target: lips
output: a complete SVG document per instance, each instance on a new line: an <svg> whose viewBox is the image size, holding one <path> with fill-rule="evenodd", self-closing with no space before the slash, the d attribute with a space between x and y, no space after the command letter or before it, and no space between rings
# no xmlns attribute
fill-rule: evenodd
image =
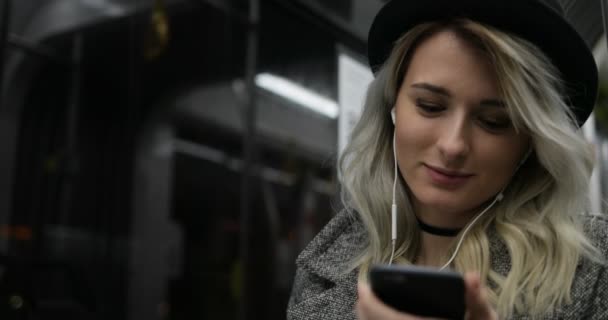
<svg viewBox="0 0 608 320"><path fill-rule="evenodd" d="M475 175L469 173L449 170L425 164L424 165L431 180L434 184L445 187L449 187L453 188L458 187L462 185Z"/></svg>

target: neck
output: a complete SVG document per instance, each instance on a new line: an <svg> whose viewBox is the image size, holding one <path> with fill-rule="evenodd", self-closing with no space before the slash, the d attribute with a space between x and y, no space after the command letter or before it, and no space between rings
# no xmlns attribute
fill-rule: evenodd
<svg viewBox="0 0 608 320"><path fill-rule="evenodd" d="M456 236L462 229L463 228L446 228L430 225L426 223L416 216L416 219L418 223L418 225L422 232L428 233L437 236L452 237Z"/></svg>
<svg viewBox="0 0 608 320"><path fill-rule="evenodd" d="M456 237L437 236L426 232L421 232L421 246L416 264L425 266L440 267L444 265L448 249Z"/></svg>
<svg viewBox="0 0 608 320"><path fill-rule="evenodd" d="M467 223L470 219L473 213L458 214L445 212L445 210L435 210L421 206L416 206L416 217L419 223L425 224L421 227L420 234L421 245L416 264L425 266L440 267L446 263L448 249L457 238L458 233Z"/></svg>

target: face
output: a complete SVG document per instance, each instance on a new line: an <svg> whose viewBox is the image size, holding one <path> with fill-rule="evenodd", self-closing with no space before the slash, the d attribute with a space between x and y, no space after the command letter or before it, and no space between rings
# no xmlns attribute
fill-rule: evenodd
<svg viewBox="0 0 608 320"><path fill-rule="evenodd" d="M427 39L419 45L413 55L402 85L399 90L395 108L396 116L396 144L399 169L410 190L416 214L427 223L444 227L462 227L480 210L482 205L498 193L509 181L528 148L528 137L515 131L504 103L501 99L495 71L483 54L450 31L443 31Z"/></svg>

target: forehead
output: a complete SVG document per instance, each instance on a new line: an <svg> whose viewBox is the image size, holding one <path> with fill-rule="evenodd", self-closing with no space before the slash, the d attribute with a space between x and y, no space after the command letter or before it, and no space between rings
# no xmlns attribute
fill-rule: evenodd
<svg viewBox="0 0 608 320"><path fill-rule="evenodd" d="M496 98L498 94L498 81L495 68L487 54L468 40L451 30L445 30L436 33L422 41L414 50L406 70L403 85L409 85L419 82L429 83L438 86L444 87L451 92L459 93L478 98Z"/></svg>

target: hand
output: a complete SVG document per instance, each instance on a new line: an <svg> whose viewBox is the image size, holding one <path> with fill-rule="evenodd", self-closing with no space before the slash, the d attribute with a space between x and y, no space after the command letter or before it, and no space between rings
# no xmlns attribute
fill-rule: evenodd
<svg viewBox="0 0 608 320"><path fill-rule="evenodd" d="M413 320L430 319L400 312L386 305L375 296L367 284L360 283L358 287L358 293L359 297L356 308L358 318L362 320ZM465 295L466 311L465 320L498 320L497 315L487 299L486 290L481 284L478 273L467 273L464 278L465 282Z"/></svg>
<svg viewBox="0 0 608 320"><path fill-rule="evenodd" d="M466 307L465 320L498 320L498 317L495 311L487 299L487 290L481 283L479 274L474 272L470 272L465 274L464 278L465 282L465 303Z"/></svg>

